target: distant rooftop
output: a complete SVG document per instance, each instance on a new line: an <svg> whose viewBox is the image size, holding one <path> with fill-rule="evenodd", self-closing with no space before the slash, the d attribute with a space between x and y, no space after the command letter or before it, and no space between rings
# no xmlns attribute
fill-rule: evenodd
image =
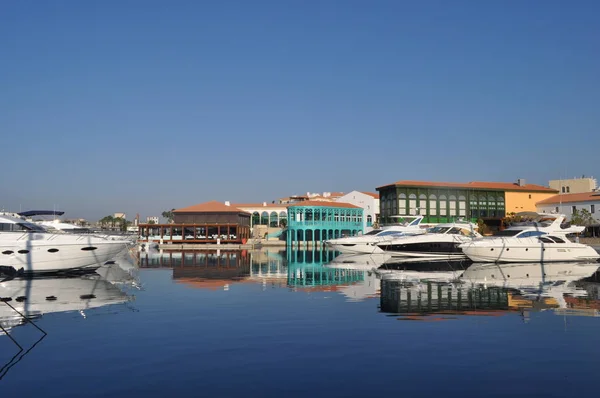
<svg viewBox="0 0 600 398"><path fill-rule="evenodd" d="M378 187L378 189L386 187L395 186L426 187L444 187L468 189L484 189L488 190L493 189L497 190L514 191L537 192L558 193L558 191L544 186L532 184L525 184L519 185L518 183L496 182L484 182L476 181L465 183L443 182L413 181L415 180L403 180L393 183Z"/></svg>
<svg viewBox="0 0 600 398"><path fill-rule="evenodd" d="M319 201L310 201L305 201L289 204L288 208L289 207L301 207L305 206L318 207L328 207L349 208L362 208L348 203L337 202Z"/></svg>
<svg viewBox="0 0 600 398"><path fill-rule="evenodd" d="M218 213L246 213L246 212L238 208L231 206L229 206L221 202L215 201L210 201L208 202L202 203L187 207L175 210L174 213L188 213L190 212L207 213L213 212Z"/></svg>
<svg viewBox="0 0 600 398"><path fill-rule="evenodd" d="M536 203L538 205L549 204L572 203L576 202L593 201L600 201L600 192L593 191L595 192L576 193L570 194L559 194Z"/></svg>

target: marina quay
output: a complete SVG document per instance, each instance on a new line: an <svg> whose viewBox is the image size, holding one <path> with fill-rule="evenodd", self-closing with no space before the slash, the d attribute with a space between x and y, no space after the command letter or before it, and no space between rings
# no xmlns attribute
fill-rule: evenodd
<svg viewBox="0 0 600 398"><path fill-rule="evenodd" d="M527 183L525 179L518 179L514 182L442 182L403 180L377 187L374 192L363 191L310 193L286 196L275 201L258 203L244 203L211 201L173 210L173 218L165 223L138 223L138 241L142 244L155 244L170 248L177 245L187 249L229 245L233 248L249 248L257 245L299 247L322 246L329 240L366 234L378 228L386 228L407 224L414 215L421 217L421 228L462 220L485 226L487 233L503 230L511 216L530 212L550 213L563 212L568 222L573 212L587 211L593 215L600 199L598 192L566 193L596 187L594 178L577 178L570 180L555 180L548 186ZM587 230L594 236L598 234L598 224L588 223Z"/></svg>

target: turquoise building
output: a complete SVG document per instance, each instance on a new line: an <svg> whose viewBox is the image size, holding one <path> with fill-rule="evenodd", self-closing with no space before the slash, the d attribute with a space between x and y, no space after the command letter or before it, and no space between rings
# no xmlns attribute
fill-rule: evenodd
<svg viewBox="0 0 600 398"><path fill-rule="evenodd" d="M302 242L311 244L320 243L324 240L338 238L344 236L354 236L363 231L363 208L347 203L315 201L302 201L288 206L287 239L287 244L289 248Z"/></svg>

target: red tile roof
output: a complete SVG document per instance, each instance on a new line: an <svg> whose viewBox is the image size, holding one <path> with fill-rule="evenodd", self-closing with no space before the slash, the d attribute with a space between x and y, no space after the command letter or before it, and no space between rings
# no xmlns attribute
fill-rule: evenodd
<svg viewBox="0 0 600 398"><path fill-rule="evenodd" d="M291 203L288 207L304 206L311 207L328 207L349 208L359 208L361 207L347 203L337 202L315 201L301 201L303 202Z"/></svg>
<svg viewBox="0 0 600 398"><path fill-rule="evenodd" d="M521 186L516 183L496 182L483 182L475 181L467 183L437 182L402 180L394 183L382 186L377 188L392 186L431 187L444 187L470 189L489 189L509 191L542 192L553 193L557 193L558 191L544 186L532 184L526 184Z"/></svg>
<svg viewBox="0 0 600 398"><path fill-rule="evenodd" d="M236 204L231 204L231 206L240 208L245 207L287 207L287 204L273 203L266 203L266 206L262 203L244 204L240 204L234 203Z"/></svg>
<svg viewBox="0 0 600 398"><path fill-rule="evenodd" d="M368 195L376 199L379 199L380 198L379 194L375 193L367 192L362 192L362 191L360 192L366 195Z"/></svg>
<svg viewBox="0 0 600 398"><path fill-rule="evenodd" d="M559 194L536 203L537 204L550 204L569 203L589 201L600 201L600 192L588 192L584 193L562 194Z"/></svg>
<svg viewBox="0 0 600 398"><path fill-rule="evenodd" d="M248 213L233 206L228 206L221 202L215 201L211 201L175 210L174 213L189 213L191 212L198 213Z"/></svg>

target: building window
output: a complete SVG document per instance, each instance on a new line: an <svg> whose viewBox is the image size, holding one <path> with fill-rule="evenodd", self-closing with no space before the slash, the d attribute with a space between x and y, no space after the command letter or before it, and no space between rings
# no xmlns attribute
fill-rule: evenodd
<svg viewBox="0 0 600 398"><path fill-rule="evenodd" d="M399 196L399 215L405 215L409 214L406 212L406 195L403 193L402 192Z"/></svg>
<svg viewBox="0 0 600 398"><path fill-rule="evenodd" d="M437 214L437 198L435 195L431 194L429 197L429 215L434 216L438 215Z"/></svg>
<svg viewBox="0 0 600 398"><path fill-rule="evenodd" d="M444 218L447 214L447 199L445 195L440 195L439 200L439 204L440 216L444 216Z"/></svg>
<svg viewBox="0 0 600 398"><path fill-rule="evenodd" d="M559 207L555 207L555 212L558 213L559 211Z"/></svg>
<svg viewBox="0 0 600 398"><path fill-rule="evenodd" d="M566 192L566 188L564 187L562 187L562 193L565 193Z"/></svg>
<svg viewBox="0 0 600 398"><path fill-rule="evenodd" d="M456 216L456 197L453 195L452 194L449 198L449 203L448 201L449 206L449 210L450 216Z"/></svg>
<svg viewBox="0 0 600 398"><path fill-rule="evenodd" d="M533 198L532 197L530 193L529 195L529 199Z"/></svg>
<svg viewBox="0 0 600 398"><path fill-rule="evenodd" d="M466 216L466 197L461 195L460 197L459 195L459 216Z"/></svg>
<svg viewBox="0 0 600 398"><path fill-rule="evenodd" d="M591 209L591 213L595 213L595 206L593 203L590 207Z"/></svg>
<svg viewBox="0 0 600 398"><path fill-rule="evenodd" d="M576 206L572 206L572 214L575 214L577 210Z"/></svg>
<svg viewBox="0 0 600 398"><path fill-rule="evenodd" d="M567 186L566 188L566 192L569 193L570 193L570 187Z"/></svg>
<svg viewBox="0 0 600 398"><path fill-rule="evenodd" d="M414 194L410 194L409 197L409 213L407 214L413 215L417 214L417 196Z"/></svg>

